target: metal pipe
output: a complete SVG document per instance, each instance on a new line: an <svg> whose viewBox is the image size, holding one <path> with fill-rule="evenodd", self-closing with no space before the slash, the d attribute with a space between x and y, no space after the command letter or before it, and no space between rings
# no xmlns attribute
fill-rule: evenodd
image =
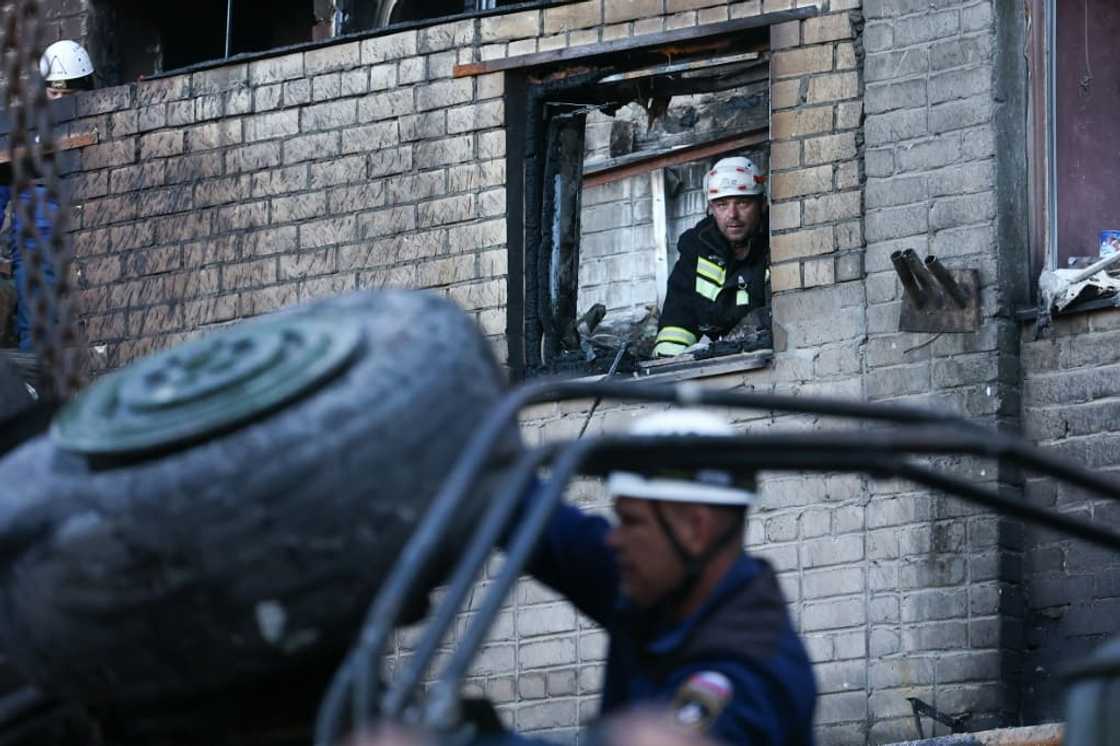
<svg viewBox="0 0 1120 746"><path fill-rule="evenodd" d="M927 269L918 255L913 249L907 249L902 252L902 257L919 285L928 296L933 306L941 308L944 304L944 298L936 281Z"/></svg>
<svg viewBox="0 0 1120 746"><path fill-rule="evenodd" d="M930 255L925 258L925 266L930 272L940 285L941 289L946 292L958 307L964 309L967 305L968 299L964 292L948 270L937 257Z"/></svg>
<svg viewBox="0 0 1120 746"><path fill-rule="evenodd" d="M1057 63L1056 59L1057 39L1057 0L1047 0L1045 10L1045 28L1046 40L1044 46L1044 52L1046 56L1046 104L1045 108L1046 126L1046 170L1047 204L1046 227L1046 269L1057 269L1059 261L1057 205L1058 201L1057 155Z"/></svg>
<svg viewBox="0 0 1120 746"><path fill-rule="evenodd" d="M928 305L928 296L918 284L909 266L905 261L901 251L893 251L889 257L904 288L904 292L910 297L915 307L921 309Z"/></svg>
<svg viewBox="0 0 1120 746"><path fill-rule="evenodd" d="M225 35L224 58L229 58L231 53L232 16L233 0L227 0L227 11Z"/></svg>

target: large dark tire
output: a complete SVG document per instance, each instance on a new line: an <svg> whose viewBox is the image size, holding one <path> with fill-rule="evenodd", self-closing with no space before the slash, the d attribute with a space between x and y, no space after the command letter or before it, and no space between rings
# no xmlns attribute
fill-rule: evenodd
<svg viewBox="0 0 1120 746"><path fill-rule="evenodd" d="M286 313L341 311L365 326L366 346L342 373L278 411L199 444L106 468L62 448L47 435L28 442L0 463L0 639L21 671L46 691L97 705L131 706L223 690L307 667L330 668L353 639L365 607L475 428L504 390L503 375L470 318L445 299L421 293L377 292L338 298ZM444 563L452 560L481 504L478 495L462 514ZM510 433L508 448L517 448L516 433Z"/></svg>

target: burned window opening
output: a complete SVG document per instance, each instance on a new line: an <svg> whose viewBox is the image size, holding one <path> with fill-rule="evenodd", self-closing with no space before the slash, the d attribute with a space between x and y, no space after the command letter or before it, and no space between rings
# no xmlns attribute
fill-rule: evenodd
<svg viewBox="0 0 1120 746"><path fill-rule="evenodd" d="M639 280L654 310L648 314L624 313L620 303L591 302L580 295L585 283L580 277L584 188L630 177L644 178L665 167L685 169L686 177L661 171L671 185L690 180L694 204L698 195L706 207L701 188L702 176L718 157L754 148L757 156L768 130L768 60L755 52L733 60L709 60L705 63L678 63L653 71L602 70L574 77L531 84L525 113L528 129L523 140L525 281L521 374L606 372L624 344L623 370L648 369L666 278L675 258L676 238L704 215L704 209L684 217L674 216L672 235L649 249L662 252L649 261L659 267L655 275L622 278L619 284ZM644 129L618 118L611 125L607 159L588 163L582 148L573 151L574 142L583 143L588 110L613 115L636 104L649 123ZM735 341L721 341L689 358L697 359L769 346L769 312L756 314L750 323L766 329ZM705 106L669 108L673 97L731 93L708 100ZM600 321L605 332L595 333Z"/></svg>
<svg viewBox="0 0 1120 746"><path fill-rule="evenodd" d="M511 12L523 9L530 9L573 2L576 0L538 0L534 1L520 0L382 0L375 2L364 0L340 0L341 33L354 33L372 29L453 19L467 15L477 15L497 11Z"/></svg>
<svg viewBox="0 0 1120 746"><path fill-rule="evenodd" d="M101 40L98 45L109 59L106 73L110 83L125 82L214 60L222 60L236 55L261 52L330 37L331 3L325 0L199 0L191 4L146 2L142 0L98 0L100 15L109 19L102 25Z"/></svg>
<svg viewBox="0 0 1120 746"><path fill-rule="evenodd" d="M757 120L739 130L722 123L708 135L655 155L666 160L697 147L697 157L712 157L766 142L758 131L769 131L769 41L771 25L803 20L820 13L816 5L596 44L455 65L456 78L505 72L506 210L508 277L506 342L511 375L516 378L563 370L563 361L551 357L555 339L564 340L555 312L541 313L541 246L545 230L551 231L553 220L544 214L544 154L548 152L549 115L565 109L545 103L582 106L610 113L637 99L646 106L647 116L657 120L661 106L671 111L674 91L656 86L684 86L684 91L732 89L757 80L759 96L744 97L756 104ZM627 155L629 132L610 137L611 164L598 164L590 178L604 178L604 171L619 173L628 168L648 173L648 154ZM570 373L589 373L606 362L600 354L593 363L577 362ZM740 370L758 366L770 354L747 354L754 362L733 362ZM576 318L577 335L580 320L593 321L599 316L590 308ZM769 302L768 268L764 289L751 297ZM704 368L726 367L735 356L722 357L718 367L705 363ZM737 278L737 272L727 272L724 279ZM565 292L578 293L578 283ZM759 138L743 143L740 138Z"/></svg>

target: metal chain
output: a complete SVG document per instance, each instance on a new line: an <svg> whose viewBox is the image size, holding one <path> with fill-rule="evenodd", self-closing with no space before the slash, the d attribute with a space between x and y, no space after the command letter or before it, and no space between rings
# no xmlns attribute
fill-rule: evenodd
<svg viewBox="0 0 1120 746"><path fill-rule="evenodd" d="M64 400L72 396L82 386L82 370L79 364L82 348L73 301L73 252L69 232L69 205L62 192L45 87L39 73L39 58L43 45L42 7L38 0L17 0L9 6L4 29L3 53L7 87L5 99L11 121L10 146L13 175L12 194L13 215L17 216L22 227L18 239L28 271L20 293L30 301L30 329L33 343L42 364L47 394ZM37 215L46 215L47 231L43 234L35 219ZM46 279L45 267L53 269L53 283Z"/></svg>

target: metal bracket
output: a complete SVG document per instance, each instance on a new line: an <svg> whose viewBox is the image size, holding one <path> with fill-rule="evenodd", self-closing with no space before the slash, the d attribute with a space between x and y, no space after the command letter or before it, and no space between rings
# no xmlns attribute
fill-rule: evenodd
<svg viewBox="0 0 1120 746"><path fill-rule="evenodd" d="M955 717L942 712L918 698L908 697L907 700L911 705L914 720L919 739L926 739L921 720L922 715L928 716L935 721L949 727L953 734L967 732L967 722L971 717L971 713L964 713Z"/></svg>
<svg viewBox="0 0 1120 746"><path fill-rule="evenodd" d="M979 271L975 269L950 270L931 254L923 262L912 249L891 254L891 260L904 288L904 294L899 323L899 331L937 333L960 333L977 331L980 323L980 290Z"/></svg>

